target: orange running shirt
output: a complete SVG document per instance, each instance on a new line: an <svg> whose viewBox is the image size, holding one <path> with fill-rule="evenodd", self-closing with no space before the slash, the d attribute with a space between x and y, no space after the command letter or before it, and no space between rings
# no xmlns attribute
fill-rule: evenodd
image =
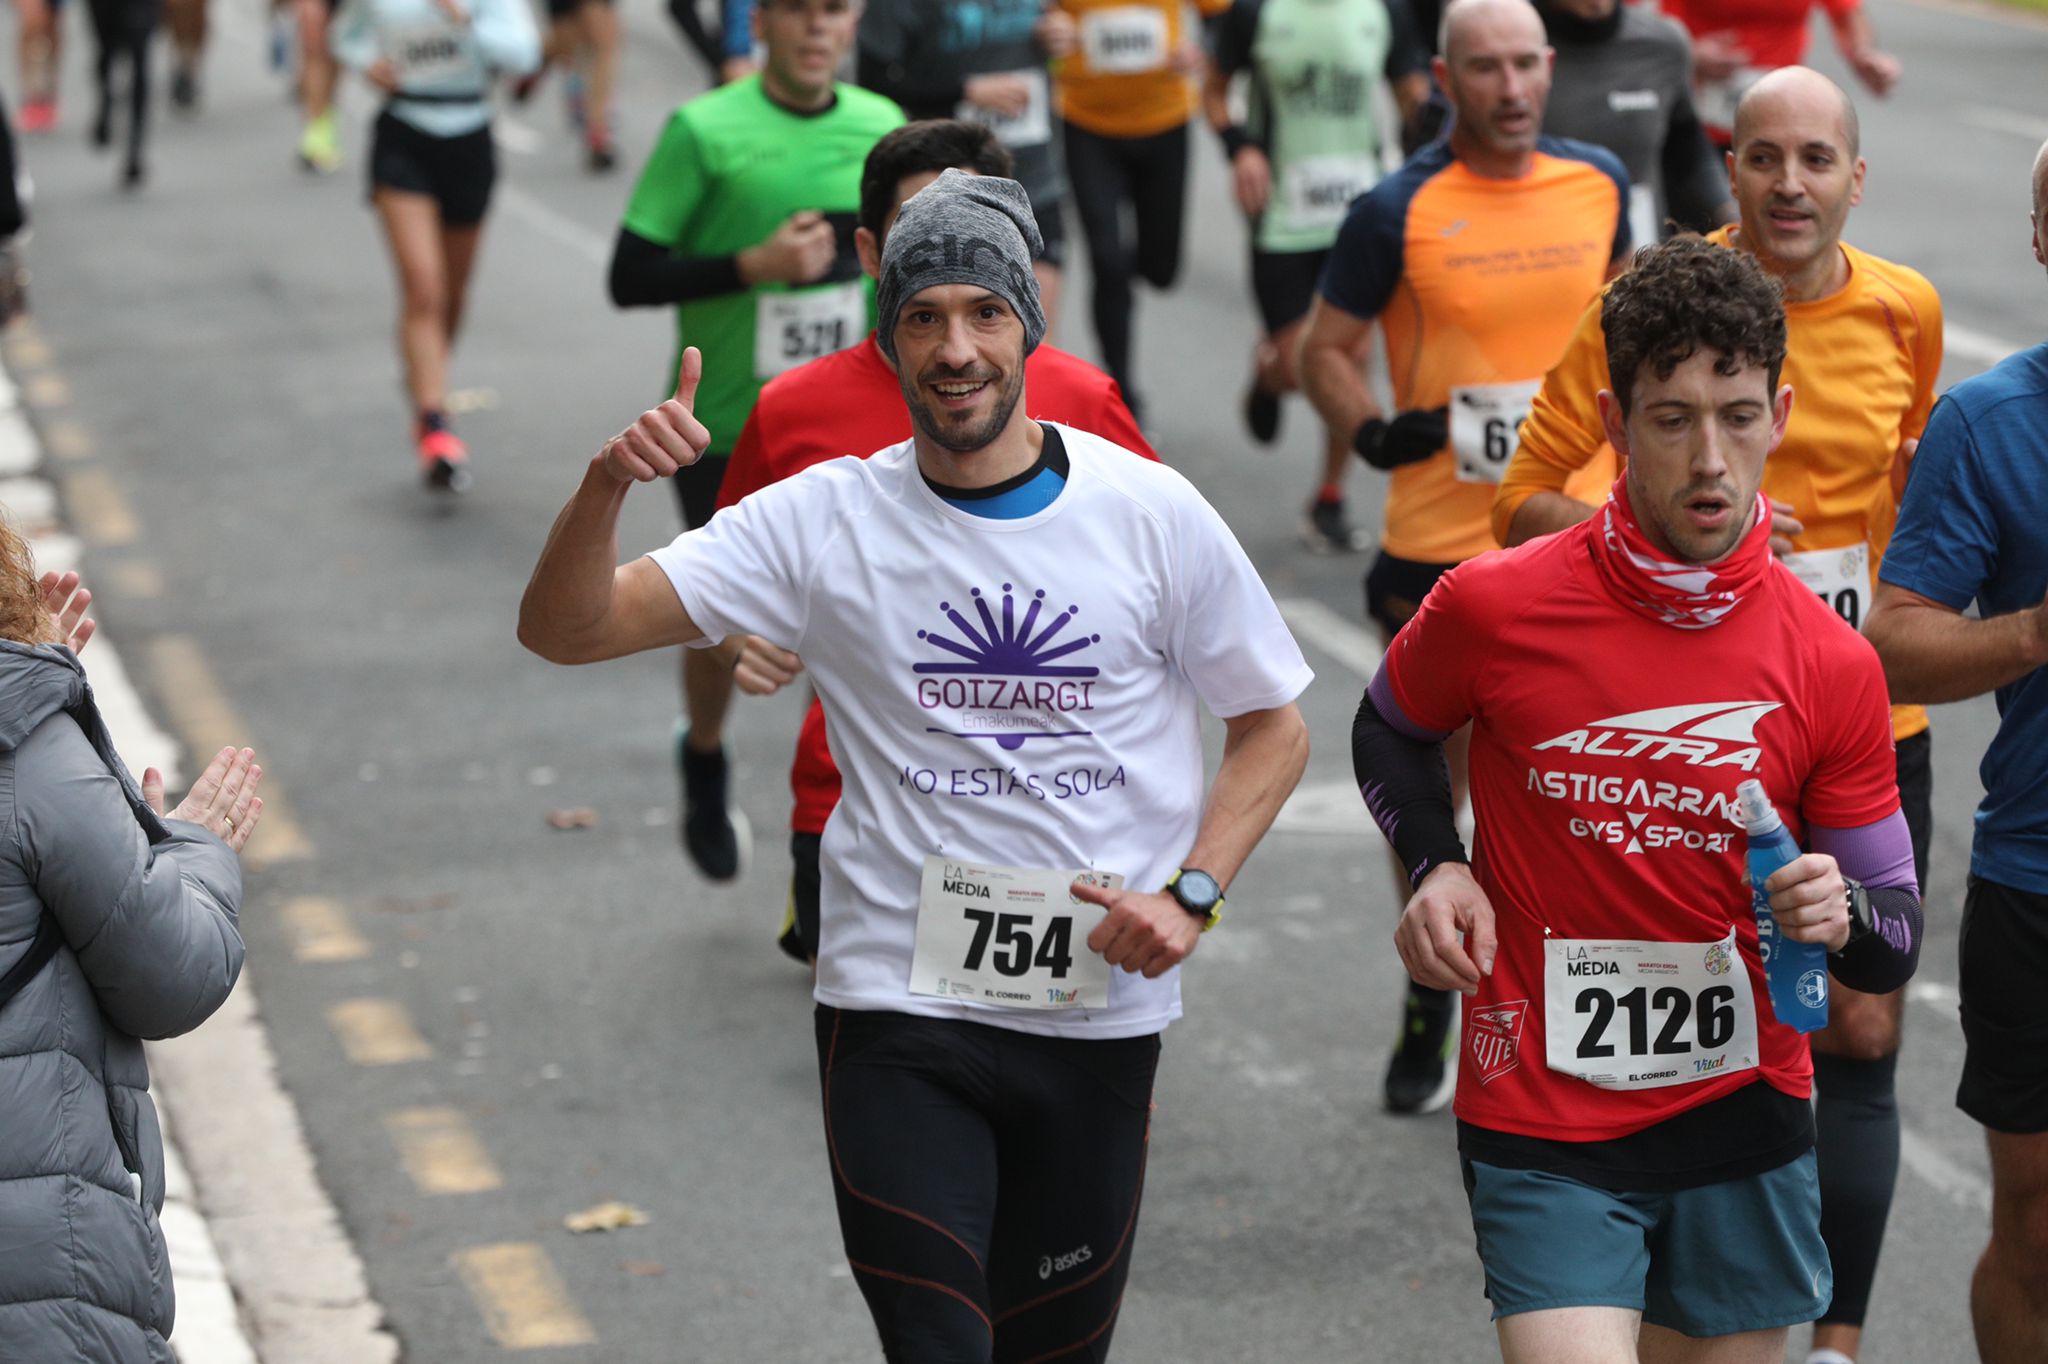
<svg viewBox="0 0 2048 1364"><path fill-rule="evenodd" d="M1057 0L1058 7L1074 17L1078 30L1076 51L1057 65L1056 104L1061 117L1098 136L1130 139L1161 134L1188 123L1198 106L1192 75L1175 64L1184 36L1183 0ZM1206 17L1228 10L1231 0L1194 0L1196 9Z"/></svg>
<svg viewBox="0 0 2048 1364"><path fill-rule="evenodd" d="M1916 271L1843 245L1850 272L1846 285L1828 297L1786 304L1788 353L1781 380L1793 388L1793 405L1784 441L1766 463L1763 491L1793 507L1806 529L1793 539L1796 572L1857 629L1867 613L1877 568L1898 515L1891 474L1900 443L1920 436L1932 407L1943 354L1941 304L1934 287ZM1539 491L1565 492L1565 479L1597 456L1609 456L1595 396L1610 385L1598 298L1586 309L1560 361L1544 379L1494 502L1492 525L1502 543L1522 503ZM1926 712L1916 705L1893 707L1894 738L1906 738L1927 728ZM1708 239L1729 246L1735 229L1727 226Z"/></svg>
<svg viewBox="0 0 2048 1364"><path fill-rule="evenodd" d="M1519 179L1489 179L1472 173L1442 141L1431 145L1352 204L1318 287L1327 303L1382 326L1396 410L1451 408L1452 443L1432 457L1392 472L1382 546L1390 556L1431 564L1457 563L1496 547L1488 522L1496 483L1512 449L1514 425L1542 377L1561 353L1581 312L1629 246L1627 177L1618 159L1601 147L1544 136L1528 173Z"/></svg>

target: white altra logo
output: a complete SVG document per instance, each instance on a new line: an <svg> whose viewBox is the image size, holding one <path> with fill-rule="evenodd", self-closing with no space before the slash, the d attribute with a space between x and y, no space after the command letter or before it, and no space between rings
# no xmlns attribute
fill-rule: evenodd
<svg viewBox="0 0 2048 1364"><path fill-rule="evenodd" d="M1648 770L1546 770L1531 766L1527 780L1530 792L1577 807L1567 823L1571 835L1614 846L1631 855L1674 848L1722 854L1734 846L1735 797L1732 789L1717 789L1729 778L1702 770L1697 773L1666 769L1670 780ZM1759 719L1782 706L1781 702L1731 701L1666 707L1597 720L1535 745L1536 750L1563 750L1581 756L1677 763L1694 770L1733 767L1753 774L1764 755L1754 736Z"/></svg>
<svg viewBox="0 0 2048 1364"><path fill-rule="evenodd" d="M1763 716L1781 707L1781 702L1733 701L1664 707L1597 720L1533 746L1538 751L1562 748L1578 754L1629 759L1674 760L1696 767L1737 766L1754 773L1763 753L1755 740L1755 726Z"/></svg>

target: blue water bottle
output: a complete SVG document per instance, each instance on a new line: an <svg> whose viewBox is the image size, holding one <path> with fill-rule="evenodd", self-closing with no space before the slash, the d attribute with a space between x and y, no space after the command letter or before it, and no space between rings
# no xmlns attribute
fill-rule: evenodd
<svg viewBox="0 0 2048 1364"><path fill-rule="evenodd" d="M1826 949L1822 944L1798 942L1782 937L1770 906L1765 881L1780 868L1797 858L1801 851L1773 807L1759 780L1745 780L1738 785L1738 810L1748 836L1747 862L1761 954L1772 1007L1779 1021L1805 1034L1823 1028L1828 1022L1829 981Z"/></svg>

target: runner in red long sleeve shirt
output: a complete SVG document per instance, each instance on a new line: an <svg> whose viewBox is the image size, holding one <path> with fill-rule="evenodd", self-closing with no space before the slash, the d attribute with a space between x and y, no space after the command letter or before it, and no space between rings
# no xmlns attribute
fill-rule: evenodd
<svg viewBox="0 0 2048 1364"><path fill-rule="evenodd" d="M1472 559L1444 577L1398 636L1358 712L1353 750L1362 792L1416 885L1396 939L1418 982L1468 994L1456 1110L1464 1178L1505 1357L1545 1364L1780 1357L1787 1328L1826 1309L1833 1285L1819 1226L1807 1040L1771 1012L1734 807L1738 783L1758 779L1807 851L1766 883L1781 934L1828 947L1830 973L1853 989L1896 989L1912 973L1921 929L1912 855L1895 785L1887 694L1875 653L1769 553L1770 507L1757 490L1796 396L1778 385L1785 335L1780 291L1747 256L1693 237L1644 251L1609 292L1602 314L1614 391L1599 394L1607 435L1628 462L1601 516L1517 549ZM1440 742L1469 721L1477 851L1469 869L1453 820Z"/></svg>

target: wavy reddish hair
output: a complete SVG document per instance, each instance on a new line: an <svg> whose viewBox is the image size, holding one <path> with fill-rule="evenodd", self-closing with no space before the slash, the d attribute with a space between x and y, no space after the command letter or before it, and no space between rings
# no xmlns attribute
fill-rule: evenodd
<svg viewBox="0 0 2048 1364"><path fill-rule="evenodd" d="M0 514L0 639L31 645L57 642L56 629L43 605L41 593L30 547L4 516Z"/></svg>

